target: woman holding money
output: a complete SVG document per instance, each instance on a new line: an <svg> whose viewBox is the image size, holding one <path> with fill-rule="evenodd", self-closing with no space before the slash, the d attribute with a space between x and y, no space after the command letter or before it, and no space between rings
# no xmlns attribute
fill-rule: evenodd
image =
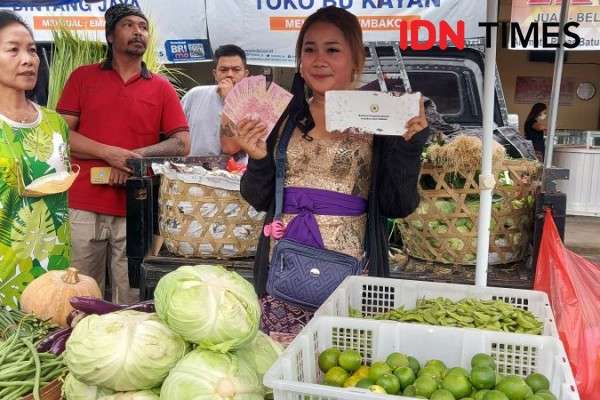
<svg viewBox="0 0 600 400"><path fill-rule="evenodd" d="M386 218L404 217L413 212L418 204L417 183L421 164L420 155L429 133L422 102L420 115L408 121L404 136L383 137L349 132L327 132L325 126L325 92L332 90L350 90L356 87L365 60L361 28L356 16L338 7L325 7L310 15L301 29L296 46L297 72L292 90L294 97L284 117L265 141L265 123L249 118L240 121L235 139L250 158L241 186L242 195L256 209L268 212L264 232L258 243L255 265L255 284L263 306L261 328L277 340L285 342L294 337L309 320L313 312L346 276L367 272L374 276L385 276L389 273L387 240L385 228ZM305 86L311 90L312 98L305 99Z"/></svg>

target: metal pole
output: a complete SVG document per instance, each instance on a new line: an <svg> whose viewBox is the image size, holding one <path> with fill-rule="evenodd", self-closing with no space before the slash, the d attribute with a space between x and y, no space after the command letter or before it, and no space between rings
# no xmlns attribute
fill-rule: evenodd
<svg viewBox="0 0 600 400"><path fill-rule="evenodd" d="M497 31L492 29L491 46L485 50L485 59L483 101L483 136L481 173L479 177L480 195L480 204L478 226L477 254L475 282L478 287L487 287L487 279L490 233L493 189L495 185L495 179L492 172L493 133L496 65L496 45ZM498 8L498 0L487 0L487 22L497 22Z"/></svg>
<svg viewBox="0 0 600 400"><path fill-rule="evenodd" d="M556 125L558 111L564 59L564 55L565 49L563 45L564 37L564 27L568 14L569 5L570 1L562 1L560 7L560 19L559 28L558 47L556 51L556 57L554 67L554 71L552 89L550 101L550 105L548 115L549 122L548 127L548 134L546 140L546 148L544 162L545 169L552 167L553 150Z"/></svg>

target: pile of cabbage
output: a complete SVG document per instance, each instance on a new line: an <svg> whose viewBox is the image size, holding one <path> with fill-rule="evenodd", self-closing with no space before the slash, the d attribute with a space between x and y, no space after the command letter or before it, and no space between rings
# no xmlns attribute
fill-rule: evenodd
<svg viewBox="0 0 600 400"><path fill-rule="evenodd" d="M262 384L262 377L275 361L282 350L281 346L259 331L260 305L252 285L242 277L219 266L200 265L181 267L163 277L159 282L155 291L155 313L146 313L130 310L125 310L103 315L88 315L76 325L67 343L64 355L69 371L64 383L64 393L67 400L151 400L166 399L263 400L268 391Z"/></svg>

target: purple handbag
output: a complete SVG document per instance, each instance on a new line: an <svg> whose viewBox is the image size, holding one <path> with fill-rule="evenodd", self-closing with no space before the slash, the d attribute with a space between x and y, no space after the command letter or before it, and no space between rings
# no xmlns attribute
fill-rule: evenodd
<svg viewBox="0 0 600 400"><path fill-rule="evenodd" d="M326 300L346 277L360 274L363 269L362 263L354 257L334 251L307 246L290 239L283 239L277 243L274 249L267 282L267 291L271 296L311 309L316 309Z"/></svg>
<svg viewBox="0 0 600 400"><path fill-rule="evenodd" d="M316 309L326 300L346 277L360 274L364 268L364 263L356 258L342 253L322 248L322 243L307 243L283 237L274 247L268 274L266 290L273 297L310 309ZM276 158L276 177L274 221L279 221L283 211L283 206L286 150L294 129L294 124L291 117L287 122L277 147ZM289 230L306 231L305 226L294 226L290 223ZM366 207L366 200L364 204L353 211L362 213ZM317 195L326 192L312 189ZM342 198L351 196L336 194ZM303 218L315 218L311 215Z"/></svg>

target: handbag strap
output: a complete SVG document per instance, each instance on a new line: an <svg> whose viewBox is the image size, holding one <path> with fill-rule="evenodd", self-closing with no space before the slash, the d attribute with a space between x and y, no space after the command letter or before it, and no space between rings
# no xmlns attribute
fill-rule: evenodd
<svg viewBox="0 0 600 400"><path fill-rule="evenodd" d="M287 148L291 139L295 126L294 118L290 116L287 121L276 148L275 161L276 174L275 177L275 207L274 220L279 220L281 217L283 209L283 200L284 184L286 173L286 166Z"/></svg>

